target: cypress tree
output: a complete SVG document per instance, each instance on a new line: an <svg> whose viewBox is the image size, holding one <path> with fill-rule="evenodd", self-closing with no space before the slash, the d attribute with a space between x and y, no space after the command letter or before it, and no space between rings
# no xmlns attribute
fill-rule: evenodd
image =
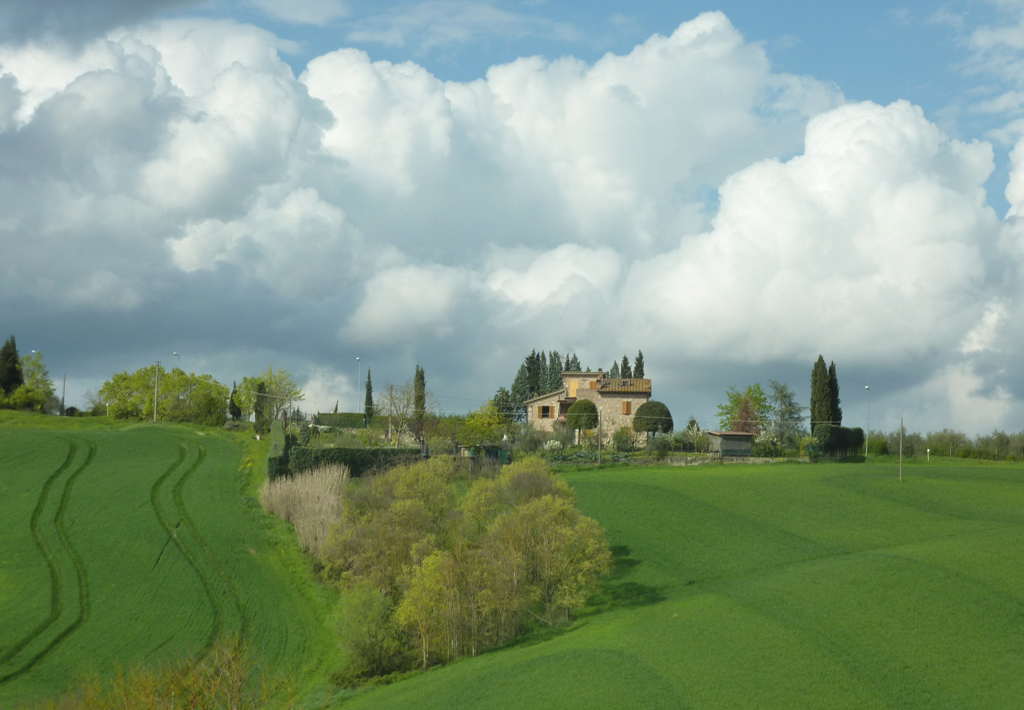
<svg viewBox="0 0 1024 710"><path fill-rule="evenodd" d="M638 354L634 362L633 373L632 373L634 378L644 378L644 360L642 351L638 351Z"/></svg>
<svg viewBox="0 0 1024 710"><path fill-rule="evenodd" d="M839 387L837 377L834 361L830 363L828 371L829 401L830 408L831 422L835 427L841 426L842 420L842 411L840 407Z"/></svg>
<svg viewBox="0 0 1024 710"><path fill-rule="evenodd" d="M621 373L618 361L614 361L612 366L609 372L609 377L613 379L621 378Z"/></svg>
<svg viewBox="0 0 1024 710"><path fill-rule="evenodd" d="M563 388L564 385L562 377L563 366L561 355L556 351L550 351L548 361L548 379L546 392L552 392Z"/></svg>
<svg viewBox="0 0 1024 710"><path fill-rule="evenodd" d="M241 410L236 401L235 397L237 390L237 382L233 380L233 385L229 400L229 413L232 420L237 421L241 419L242 414Z"/></svg>
<svg viewBox="0 0 1024 710"><path fill-rule="evenodd" d="M526 383L529 394L527 398L540 395L541 375L541 358L534 349L527 357L525 361L527 378Z"/></svg>
<svg viewBox="0 0 1024 710"><path fill-rule="evenodd" d="M364 412L364 427L369 425L372 419L374 411L372 392L372 384L370 368L367 369L367 377L365 387Z"/></svg>
<svg viewBox="0 0 1024 710"><path fill-rule="evenodd" d="M12 333L0 350L0 390L7 396L24 383L24 380L17 351L15 338Z"/></svg>
<svg viewBox="0 0 1024 710"><path fill-rule="evenodd" d="M423 439L424 423L426 408L426 397L425 374L423 368L417 364L414 377L414 402L413 425L412 427L415 438L422 443Z"/></svg>
<svg viewBox="0 0 1024 710"><path fill-rule="evenodd" d="M620 369L620 376L623 378L632 378L632 372L628 356L624 355L621 362Z"/></svg>
<svg viewBox="0 0 1024 710"><path fill-rule="evenodd" d="M569 359L569 363L566 369L573 372L578 372L582 371L582 366L577 356L573 353L572 357Z"/></svg>
<svg viewBox="0 0 1024 710"><path fill-rule="evenodd" d="M829 377L823 356L819 355L818 359L813 366L811 378L810 425L812 434L817 424L831 422L831 397L829 389Z"/></svg>

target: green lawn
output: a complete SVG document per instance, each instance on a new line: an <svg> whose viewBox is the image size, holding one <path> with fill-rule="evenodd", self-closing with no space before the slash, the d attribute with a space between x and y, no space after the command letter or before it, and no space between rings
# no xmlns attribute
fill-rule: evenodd
<svg viewBox="0 0 1024 710"><path fill-rule="evenodd" d="M153 424L114 428L101 419L92 424L54 418L13 417L6 413L0 429L0 706L65 690L75 678L88 674L111 677L117 665L156 665L185 656L201 655L219 635L238 634L250 641L258 659L309 687L338 661L328 626L332 596L314 585L285 525L264 515L251 495L253 470L244 457L244 438Z"/></svg>
<svg viewBox="0 0 1024 710"><path fill-rule="evenodd" d="M700 708L1007 708L1020 706L1024 686L1024 468L937 462L907 467L902 484L893 465L802 465L623 468L567 474L583 509L606 528L617 558L617 572L601 596L571 629L543 641L489 653L387 687L364 690L345 701L345 708L603 707Z"/></svg>

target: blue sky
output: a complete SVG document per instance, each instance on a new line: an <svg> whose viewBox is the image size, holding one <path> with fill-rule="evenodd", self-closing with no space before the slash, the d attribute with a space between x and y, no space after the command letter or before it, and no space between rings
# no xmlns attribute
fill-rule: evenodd
<svg viewBox="0 0 1024 710"><path fill-rule="evenodd" d="M709 426L727 387L780 379L806 398L811 365L819 352L838 366L848 424L866 425L865 383L872 385L872 425L892 429L903 415L911 429L1024 430L1024 382L1013 361L1024 341L1024 224L1024 118L1024 2L1002 0L903 5L722 2L714 5L652 3L243 1L46 0L37 4L0 3L0 242L8 255L0 282L0 328L16 335L21 349L41 349L54 376L67 373L72 404L112 374L180 353L182 366L230 382L275 364L307 384L308 408L358 407L357 355L379 384L405 382L419 362L445 411L470 411L512 378L523 356L534 348L574 351L595 369L642 348L656 393L680 420L692 414Z"/></svg>

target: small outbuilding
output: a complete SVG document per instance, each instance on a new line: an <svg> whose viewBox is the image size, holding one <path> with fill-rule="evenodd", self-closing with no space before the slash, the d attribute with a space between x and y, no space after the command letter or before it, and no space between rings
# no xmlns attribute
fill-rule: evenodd
<svg viewBox="0 0 1024 710"><path fill-rule="evenodd" d="M751 456L754 434L749 432L732 432L708 431L710 453L722 456Z"/></svg>

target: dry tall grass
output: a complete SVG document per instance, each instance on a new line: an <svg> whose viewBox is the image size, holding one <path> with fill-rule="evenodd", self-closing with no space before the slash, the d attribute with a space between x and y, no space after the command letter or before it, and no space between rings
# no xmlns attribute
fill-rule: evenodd
<svg viewBox="0 0 1024 710"><path fill-rule="evenodd" d="M346 466L334 465L317 468L292 477L284 477L265 482L258 494L264 510L278 516L294 525L299 542L303 549L318 557L327 542L331 525L340 522L342 517L344 486L350 474Z"/></svg>

